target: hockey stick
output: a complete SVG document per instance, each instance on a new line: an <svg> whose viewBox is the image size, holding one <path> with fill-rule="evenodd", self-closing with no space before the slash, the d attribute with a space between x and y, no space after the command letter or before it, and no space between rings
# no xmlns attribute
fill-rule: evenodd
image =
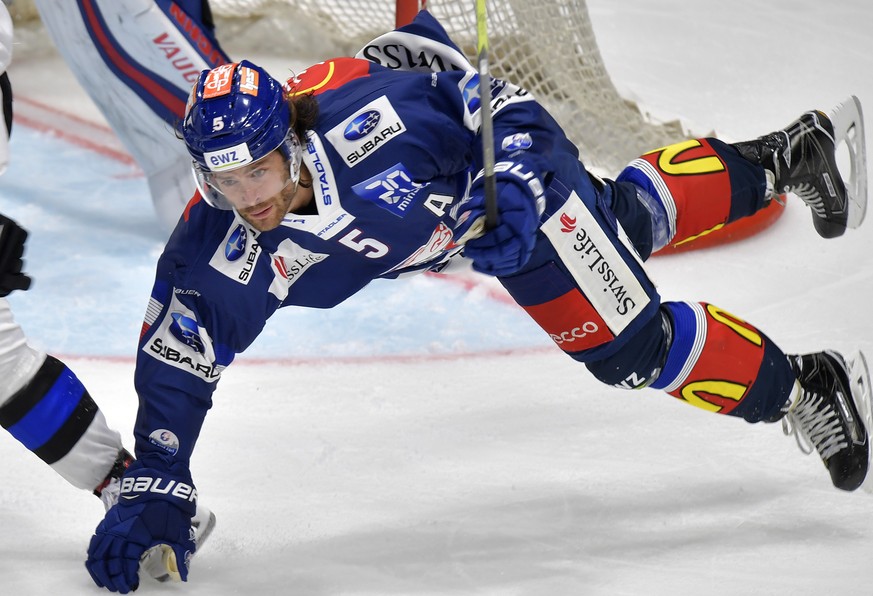
<svg viewBox="0 0 873 596"><path fill-rule="evenodd" d="M497 226L499 221L496 192L494 140L491 106L491 80L488 59L488 45L486 0L476 0L477 42L477 65L479 77L479 88L481 121L480 134L483 146L483 162L485 201L485 230L490 230Z"/></svg>

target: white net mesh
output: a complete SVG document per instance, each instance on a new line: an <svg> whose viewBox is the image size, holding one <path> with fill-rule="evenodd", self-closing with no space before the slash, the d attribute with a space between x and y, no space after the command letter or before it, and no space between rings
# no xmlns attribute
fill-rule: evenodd
<svg viewBox="0 0 873 596"><path fill-rule="evenodd" d="M580 149L584 161L607 174L614 174L640 153L686 137L679 122L660 124L648 122L637 107L620 96L606 71L598 49L584 0L488 0L490 57L493 75L511 80L529 90L550 110ZM317 59L354 53L368 40L393 28L395 24L395 0L209 0L217 25L219 41L232 57L242 59L248 51ZM427 7L443 24L451 36L472 60L476 53L475 3L470 0L428 0ZM12 11L17 23L31 22L38 18L30 0L14 0Z"/></svg>

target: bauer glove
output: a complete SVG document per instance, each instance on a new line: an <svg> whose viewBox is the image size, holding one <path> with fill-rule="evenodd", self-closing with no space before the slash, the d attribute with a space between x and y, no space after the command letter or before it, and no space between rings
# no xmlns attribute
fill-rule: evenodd
<svg viewBox="0 0 873 596"><path fill-rule="evenodd" d="M151 468L142 468L136 461L122 478L118 503L109 509L90 542L86 567L96 585L124 594L137 589L139 583L139 565L144 554L153 547L161 548L168 572L180 581L187 581L188 565L196 547L191 521L196 509L196 491L188 473L175 475Z"/></svg>
<svg viewBox="0 0 873 596"><path fill-rule="evenodd" d="M464 255L473 261L473 269L482 273L495 276L507 276L520 270L528 261L534 248L540 217L544 209L543 188L539 179L524 164L504 161L495 165L497 207L499 222L493 229L485 230L481 227L485 216L485 196L483 179L481 175L474 181L468 198L459 205L458 223L453 230L459 244L464 244Z"/></svg>
<svg viewBox="0 0 873 596"><path fill-rule="evenodd" d="M22 273L24 246L28 233L14 221L0 213L0 297L4 297L16 290L27 290L31 284L31 279L26 275Z"/></svg>

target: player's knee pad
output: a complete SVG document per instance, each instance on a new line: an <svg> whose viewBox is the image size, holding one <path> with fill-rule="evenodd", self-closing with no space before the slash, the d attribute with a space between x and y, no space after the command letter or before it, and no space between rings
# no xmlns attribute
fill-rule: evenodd
<svg viewBox="0 0 873 596"><path fill-rule="evenodd" d="M172 231L175 227L188 202L193 195L192 190L193 179L190 162L178 160L157 171L147 174L147 181L157 215L164 229Z"/></svg>
<svg viewBox="0 0 873 596"><path fill-rule="evenodd" d="M711 304L702 303L669 302L662 305L671 325L672 340L663 369L651 386L663 390L677 398L708 411L741 417L750 422L772 419L786 402L795 380L786 356L773 342L754 326Z"/></svg>
<svg viewBox="0 0 873 596"><path fill-rule="evenodd" d="M712 232L741 217L752 214L763 207L766 180L763 169L741 158L732 147L714 138L684 141L650 152L631 162L618 176L617 181L632 183L640 187L663 207L667 214L671 243L675 245Z"/></svg>
<svg viewBox="0 0 873 596"><path fill-rule="evenodd" d="M0 72L6 72L12 61L14 33L13 35L14 24L5 2L0 8Z"/></svg>
<svg viewBox="0 0 873 596"><path fill-rule="evenodd" d="M597 379L606 384L625 389L638 389L646 387L657 378L663 366L671 341L672 332L666 313L660 312L643 327L617 352L604 359L585 362L586 367Z"/></svg>
<svg viewBox="0 0 873 596"><path fill-rule="evenodd" d="M660 200L653 196L641 186L626 181L609 183L611 190L611 202L610 207L626 232L643 260L647 259L652 253L658 251L670 242L673 232L668 214Z"/></svg>
<svg viewBox="0 0 873 596"><path fill-rule="evenodd" d="M230 61L215 38L208 6L203 0L156 1L150 0L34 0L43 23L70 69L150 181L178 163L190 163L190 156L171 131L182 118L191 87L202 71ZM175 222L196 189L191 175L177 195L152 195L161 222Z"/></svg>
<svg viewBox="0 0 873 596"><path fill-rule="evenodd" d="M138 160L149 164L149 155L136 155L136 138L126 138L125 132L137 126L137 117L156 117L166 125L156 127L164 133L181 119L190 90L201 71L230 61L215 39L208 10L204 11L200 1L108 0L35 0L41 18L58 49L79 81ZM166 145L175 140L171 133ZM120 102L133 105L116 106Z"/></svg>

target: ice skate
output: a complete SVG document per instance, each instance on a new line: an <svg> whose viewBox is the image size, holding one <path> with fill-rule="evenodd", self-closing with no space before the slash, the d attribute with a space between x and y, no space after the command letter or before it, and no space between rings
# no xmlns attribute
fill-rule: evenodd
<svg viewBox="0 0 873 596"><path fill-rule="evenodd" d="M818 452L830 473L833 484L839 489L850 491L857 489L864 481L868 470L870 453L871 399L869 375L864 357L860 352L852 359L847 361L838 352L826 351L812 354L788 356L798 383L797 393L781 421L786 435L794 435L803 453Z"/></svg>
<svg viewBox="0 0 873 596"><path fill-rule="evenodd" d="M140 570L157 581L164 582L170 580L181 581L175 556L171 548L164 545L156 545L145 552L140 559ZM119 453L113 467L102 484L94 492L102 501L107 511L118 502L120 491L120 480L124 473L133 461L133 457L126 449L122 449ZM198 551L206 541L214 528L216 521L216 517L212 511L198 502L195 514L192 520L192 526L195 536L194 540Z"/></svg>
<svg viewBox="0 0 873 596"><path fill-rule="evenodd" d="M830 238L842 235L847 227L856 229L861 223L866 212L867 192L866 155L863 116L859 100L853 96L828 115L820 111L811 111L804 114L796 121L784 129L761 137L756 140L733 144L746 159L764 166L768 173L768 184L773 183L773 196L791 192L812 209L814 227L820 236ZM843 143L847 147L849 163L843 171L849 175L845 177L839 170L837 150Z"/></svg>

